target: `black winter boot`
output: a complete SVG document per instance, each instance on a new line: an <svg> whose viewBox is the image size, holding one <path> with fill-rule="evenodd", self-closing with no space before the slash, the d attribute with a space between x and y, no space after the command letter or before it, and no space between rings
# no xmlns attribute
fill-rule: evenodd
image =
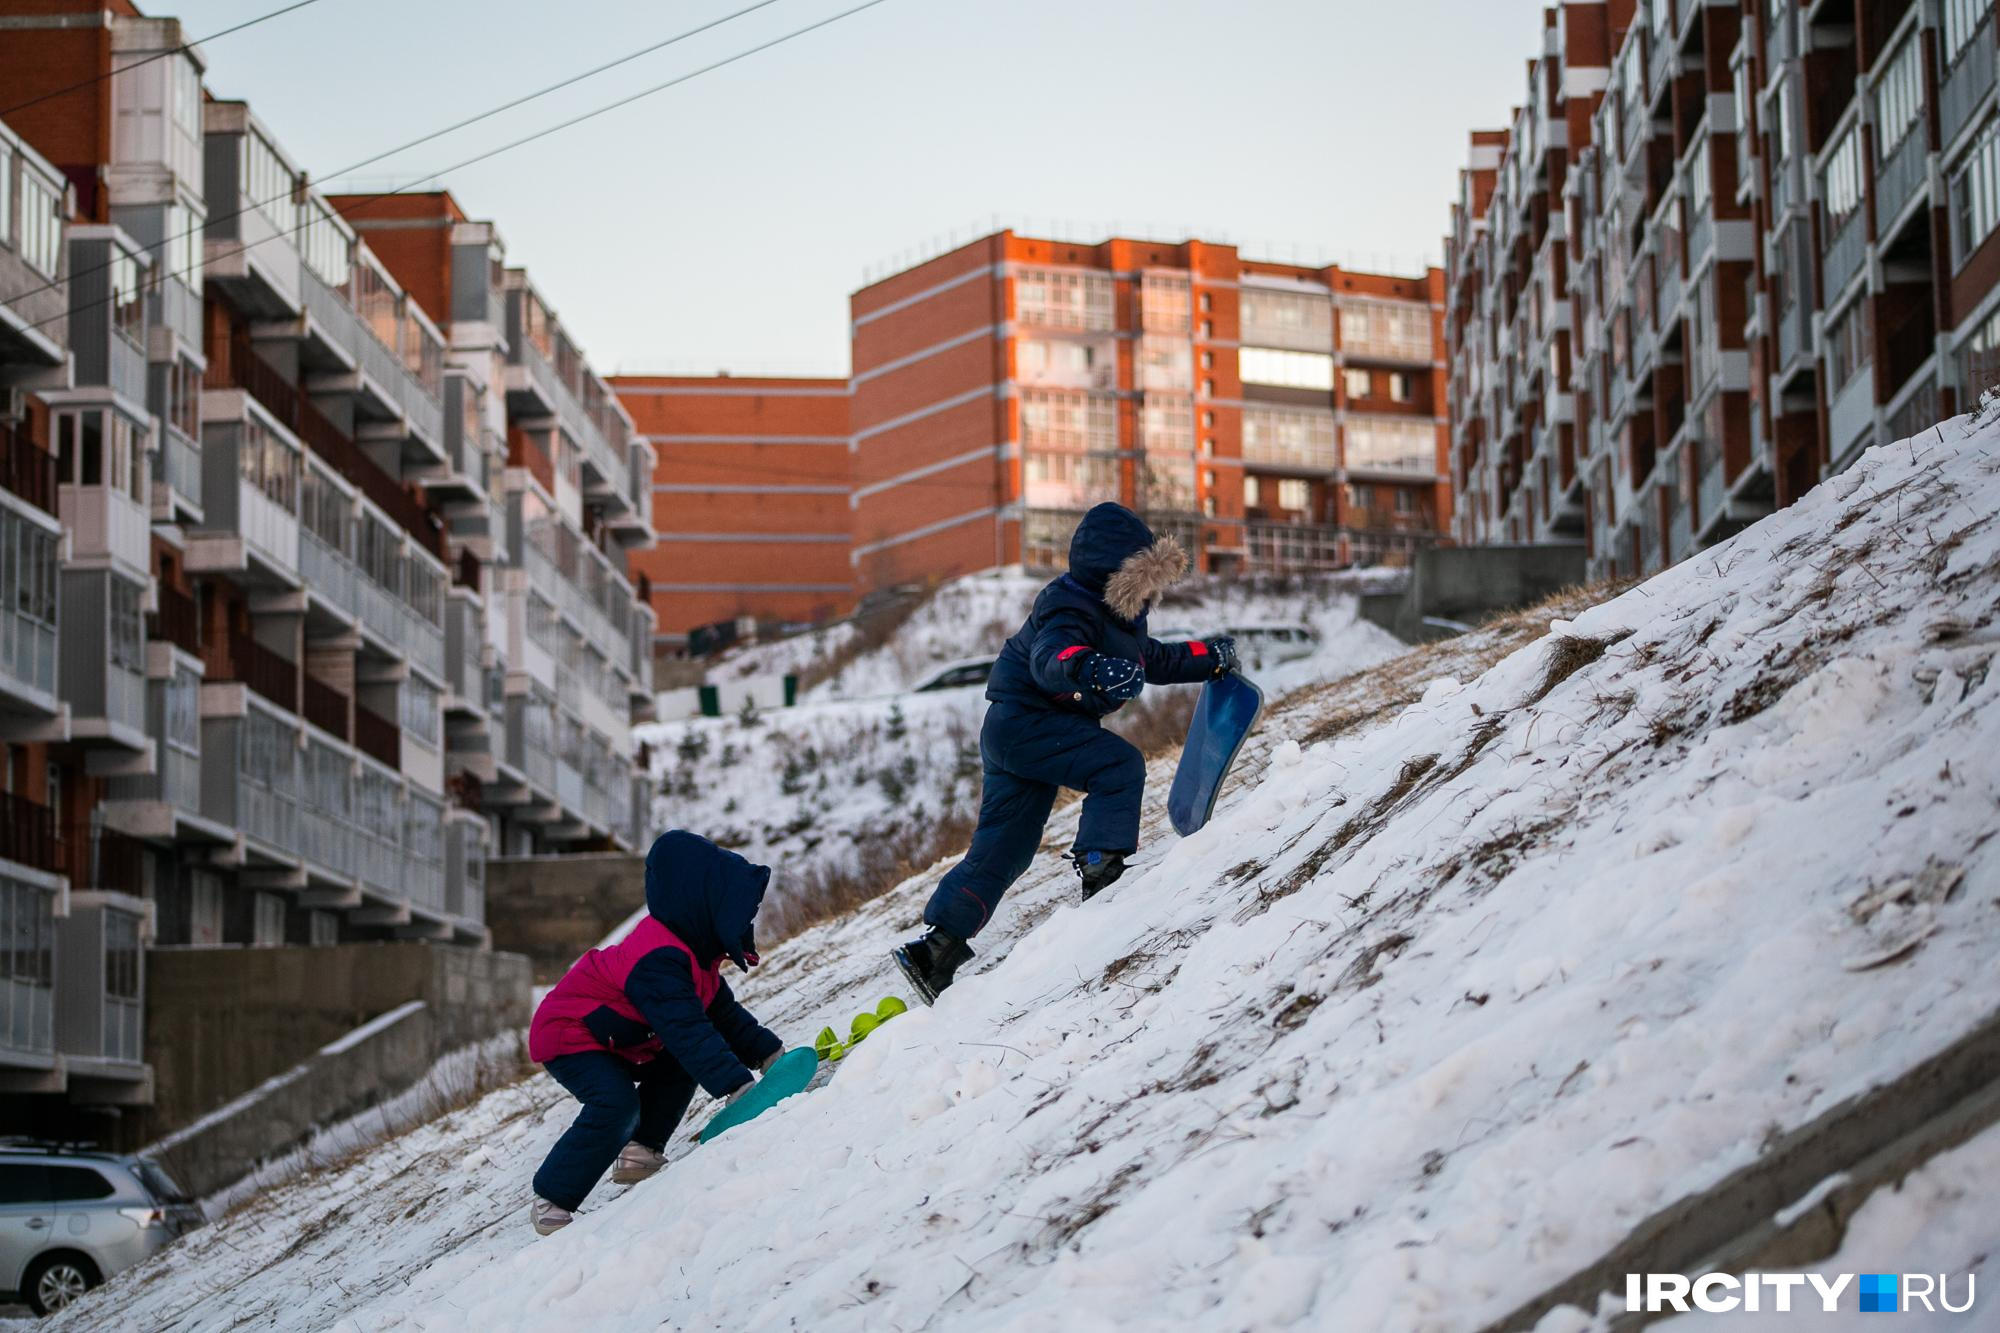
<svg viewBox="0 0 2000 1333"><path fill-rule="evenodd" d="M892 957L927 1006L933 1004L939 995L952 984L957 969L975 955L964 941L933 926L924 936L892 950Z"/></svg>
<svg viewBox="0 0 2000 1333"><path fill-rule="evenodd" d="M1121 877L1126 867L1126 854L1115 852L1086 852L1078 851L1071 856L1081 879L1082 901L1086 902Z"/></svg>

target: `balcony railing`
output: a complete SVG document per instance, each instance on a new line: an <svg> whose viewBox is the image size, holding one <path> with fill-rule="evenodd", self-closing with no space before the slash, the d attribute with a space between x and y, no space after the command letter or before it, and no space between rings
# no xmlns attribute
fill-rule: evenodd
<svg viewBox="0 0 2000 1333"><path fill-rule="evenodd" d="M1341 564L1337 529L1313 525L1253 521L1246 524L1245 531L1248 562L1254 570L1281 572L1338 568Z"/></svg>
<svg viewBox="0 0 2000 1333"><path fill-rule="evenodd" d="M58 513L58 489L55 457L33 443L11 426L0 424L0 486L53 516Z"/></svg>
<svg viewBox="0 0 2000 1333"><path fill-rule="evenodd" d="M309 591L321 597L348 616L359 616L356 583L360 576L350 557L302 523L299 530L299 566L302 579Z"/></svg>
<svg viewBox="0 0 2000 1333"><path fill-rule="evenodd" d="M391 768L399 768L401 761L401 743L400 730L397 724L358 704L354 707L354 743L359 750Z"/></svg>
<svg viewBox="0 0 2000 1333"><path fill-rule="evenodd" d="M51 810L16 793L0 792L0 858L50 873L60 874L66 871L65 844Z"/></svg>
<svg viewBox="0 0 2000 1333"><path fill-rule="evenodd" d="M190 655L199 656L201 652L200 627L196 600L167 584L159 584L157 588L157 610L150 614L147 632L150 639L168 642Z"/></svg>
<svg viewBox="0 0 2000 1333"><path fill-rule="evenodd" d="M237 634L230 639L230 655L233 677L264 698L291 712L297 709L297 667L291 661L247 635Z"/></svg>
<svg viewBox="0 0 2000 1333"><path fill-rule="evenodd" d="M1887 417L1887 438L1890 442L1909 440L1937 424L1939 417L1939 399L1934 371L1927 365L1899 393L1898 400L1889 410Z"/></svg>
<svg viewBox="0 0 2000 1333"><path fill-rule="evenodd" d="M1993 18L1990 12L1971 37L1956 62L1946 73L1939 95L1942 143L1948 151L1963 130L1979 117L1995 84L1996 58Z"/></svg>
<svg viewBox="0 0 2000 1333"><path fill-rule="evenodd" d="M1875 184L1877 219L1885 233L1915 194L1927 184L1927 137L1920 121L1909 129L1887 159L1878 166Z"/></svg>
<svg viewBox="0 0 2000 1333"><path fill-rule="evenodd" d="M348 713L349 697L344 693L308 674L303 679L304 715L307 721L343 741L350 740Z"/></svg>

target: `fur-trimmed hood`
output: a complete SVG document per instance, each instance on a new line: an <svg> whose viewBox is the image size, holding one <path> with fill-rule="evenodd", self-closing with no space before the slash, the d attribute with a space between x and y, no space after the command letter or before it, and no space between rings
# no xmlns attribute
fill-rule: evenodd
<svg viewBox="0 0 2000 1333"><path fill-rule="evenodd" d="M1127 622L1136 621L1166 589L1185 576L1189 564L1187 553L1172 536L1157 537L1137 514L1117 503L1103 502L1090 510L1078 526L1070 544L1069 577L1100 597L1113 613Z"/></svg>

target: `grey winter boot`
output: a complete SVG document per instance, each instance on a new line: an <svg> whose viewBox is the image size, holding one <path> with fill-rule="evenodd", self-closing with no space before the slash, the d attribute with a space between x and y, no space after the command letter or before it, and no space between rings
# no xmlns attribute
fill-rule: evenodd
<svg viewBox="0 0 2000 1333"><path fill-rule="evenodd" d="M547 1236L573 1222L573 1214L568 1210L536 1196L531 1206L531 1222L536 1233L541 1236Z"/></svg>

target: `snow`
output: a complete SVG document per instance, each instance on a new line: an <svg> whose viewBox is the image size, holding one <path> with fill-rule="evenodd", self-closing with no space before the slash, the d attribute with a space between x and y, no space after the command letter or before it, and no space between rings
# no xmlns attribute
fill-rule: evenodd
<svg viewBox="0 0 2000 1333"><path fill-rule="evenodd" d="M538 1241L526 1225L529 1174L574 1110L546 1078L528 1079L333 1169L283 1185L108 1288L53 1325L468 1330L555 1324L596 1329L1349 1329L1476 1330L1595 1259L1645 1216L1755 1159L1763 1143L1960 1038L1998 1002L2000 693L1993 614L2000 569L2000 429L1959 419L1915 442L1881 448L1789 509L1604 605L1560 607L1567 624L1482 669L1483 632L1273 706L1208 828L1176 842L1161 809L1170 759L1151 765L1141 866L1086 907L1055 856L1075 827L1067 806L952 992L871 1035L825 1086L696 1151L687 1142L709 1102L676 1134L665 1173L628 1191L600 1185L570 1228ZM883 950L913 929L940 866L772 951L738 992L795 1045L899 990ZM1991 1131L1864 1206L1832 1271L1966 1269L1991 1249L2000 1145ZM1546 1326L1590 1327L1572 1310Z"/></svg>

